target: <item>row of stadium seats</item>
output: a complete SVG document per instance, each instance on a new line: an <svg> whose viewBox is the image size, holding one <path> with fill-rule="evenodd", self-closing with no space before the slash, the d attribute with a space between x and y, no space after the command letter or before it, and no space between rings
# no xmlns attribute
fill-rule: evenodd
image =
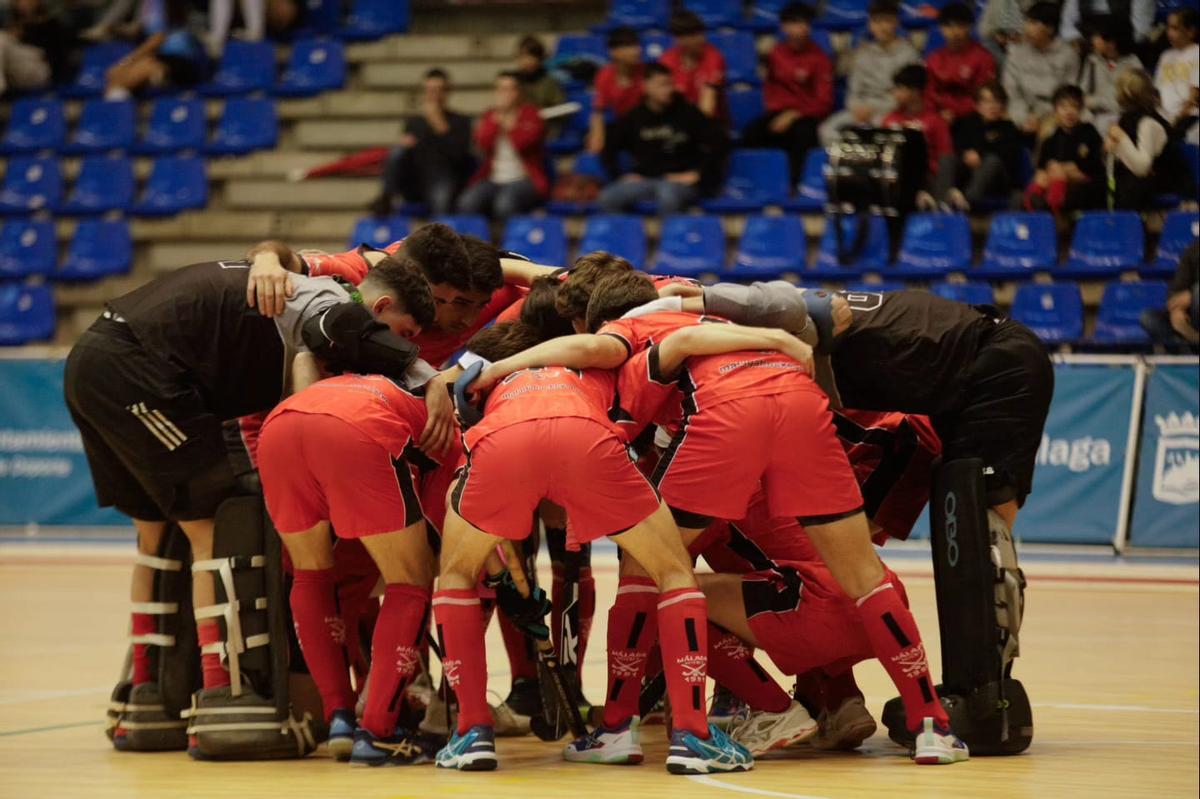
<svg viewBox="0 0 1200 799"><path fill-rule="evenodd" d="M129 272L133 261L133 242L128 222L120 219L84 219L77 225L65 258L60 265L58 261L58 246L54 222L49 220L11 220L0 229L0 279L22 278L40 276L65 281L87 281Z"/></svg>
<svg viewBox="0 0 1200 799"><path fill-rule="evenodd" d="M137 130L137 104L131 100L109 101L97 98L85 101L74 130L68 135L63 101L53 98L23 98L13 104L6 130L0 141L0 154L8 155L50 150L66 154L94 154L117 150L143 154L173 153L183 150L197 150L216 155L242 155L256 150L274 148L278 140L279 128L275 102L271 98L232 97L226 100L213 134L209 139L204 100L186 97L165 97L154 100L146 125L139 136Z"/></svg>
<svg viewBox="0 0 1200 799"><path fill-rule="evenodd" d="M170 216L183 210L204 207L209 196L205 161L200 157L167 155L154 159L144 189L135 200L135 183L132 162L124 156L90 156L84 159L78 176L70 192L65 192L59 159L46 156L19 156L10 160L0 190L0 215L26 215L46 211L77 215L105 213L112 211L128 211L141 216Z"/></svg>

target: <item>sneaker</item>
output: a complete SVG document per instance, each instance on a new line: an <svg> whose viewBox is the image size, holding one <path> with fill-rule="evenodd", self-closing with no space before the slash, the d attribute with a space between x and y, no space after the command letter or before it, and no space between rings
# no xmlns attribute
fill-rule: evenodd
<svg viewBox="0 0 1200 799"><path fill-rule="evenodd" d="M916 207L918 211L927 212L933 212L937 210L938 204L934 197L928 191L920 191L916 194L915 201Z"/></svg>
<svg viewBox="0 0 1200 799"><path fill-rule="evenodd" d="M409 683L404 692L407 704L417 710L424 712L428 708L437 692L432 682L432 678L428 671L422 671L416 678Z"/></svg>
<svg viewBox="0 0 1200 799"><path fill-rule="evenodd" d="M360 728L355 732L352 749L349 760L351 766L388 766L417 765L432 762L436 754L436 747L428 736L397 726L392 737L378 738L367 730Z"/></svg>
<svg viewBox="0 0 1200 799"><path fill-rule="evenodd" d="M501 737L516 737L530 734L532 717L518 714L504 701L498 704L489 706L493 721L493 729L496 736Z"/></svg>
<svg viewBox="0 0 1200 799"><path fill-rule="evenodd" d="M500 705L492 706L495 734L500 737L520 736L527 735L530 731L530 722L533 717L542 714L542 699L537 678L516 678L512 683L509 695Z"/></svg>
<svg viewBox="0 0 1200 799"><path fill-rule="evenodd" d="M762 711L752 711L736 720L728 731L730 738L743 746L754 756L807 740L817 733L818 726L801 703L793 700L785 711L777 713Z"/></svg>
<svg viewBox="0 0 1200 799"><path fill-rule="evenodd" d="M350 760L354 745L357 726L354 711L349 709L337 709L331 714L327 744L330 754L339 762L345 762Z"/></svg>
<svg viewBox="0 0 1200 799"><path fill-rule="evenodd" d="M970 759L967 745L952 732L949 727L937 724L932 717L924 717L921 729L917 732L912 758L919 765L945 765Z"/></svg>
<svg viewBox="0 0 1200 799"><path fill-rule="evenodd" d="M725 772L747 771L753 767L753 757L745 747L729 738L725 733L709 724L709 738L702 739L690 732L679 729L672 731L666 766L671 774L703 774Z"/></svg>
<svg viewBox="0 0 1200 799"><path fill-rule="evenodd" d="M723 686L718 685L711 702L708 714L708 722L719 729L728 732L730 725L734 718L743 713L746 705L742 702L729 690Z"/></svg>
<svg viewBox="0 0 1200 799"><path fill-rule="evenodd" d="M971 207L969 202L962 191L956 188L948 190L946 197L948 204L954 211L959 212L966 213L970 211Z"/></svg>
<svg viewBox="0 0 1200 799"><path fill-rule="evenodd" d="M863 697L853 697L846 700L835 711L822 710L818 718L819 729L817 733L810 741L812 748L824 751L849 751L857 748L876 732L877 724L865 706Z"/></svg>
<svg viewBox="0 0 1200 799"><path fill-rule="evenodd" d="M570 762L624 765L640 764L644 758L640 743L639 725L640 719L636 715L622 726L613 728L597 727L588 735L575 740L564 747L563 758Z"/></svg>
<svg viewBox="0 0 1200 799"><path fill-rule="evenodd" d="M435 692L432 696L429 704L425 710L424 718L419 724L418 729L423 732L448 737L450 730L449 726L450 718L449 708L439 692Z"/></svg>
<svg viewBox="0 0 1200 799"><path fill-rule="evenodd" d="M475 771L494 770L498 763L495 752L494 735L491 727L480 725L472 726L465 734L455 733L450 740L436 755L436 766L440 768L451 768L463 771Z"/></svg>

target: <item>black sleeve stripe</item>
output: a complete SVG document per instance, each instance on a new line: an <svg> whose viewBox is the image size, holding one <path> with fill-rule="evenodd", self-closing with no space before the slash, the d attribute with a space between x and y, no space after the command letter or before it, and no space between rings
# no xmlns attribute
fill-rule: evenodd
<svg viewBox="0 0 1200 799"><path fill-rule="evenodd" d="M619 334L611 332L602 332L597 335L609 336L621 342L626 350L626 358L632 356L633 350L631 343L624 337Z"/></svg>

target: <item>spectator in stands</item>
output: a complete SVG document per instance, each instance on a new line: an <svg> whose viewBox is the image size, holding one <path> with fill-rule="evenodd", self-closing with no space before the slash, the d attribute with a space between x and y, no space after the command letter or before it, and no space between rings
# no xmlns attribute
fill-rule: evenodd
<svg viewBox="0 0 1200 799"><path fill-rule="evenodd" d="M1095 22L1100 17L1116 15L1131 28L1135 41L1139 43L1147 42L1154 26L1156 11L1156 0L1065 0L1062 6L1061 19L1061 34L1063 39L1070 43L1081 43L1092 30Z"/></svg>
<svg viewBox="0 0 1200 799"><path fill-rule="evenodd" d="M544 66L547 55L545 47L537 37L528 34L520 40L517 47L516 62L516 73L520 79L525 100L540 109L565 103L565 95L561 86Z"/></svg>
<svg viewBox="0 0 1200 799"><path fill-rule="evenodd" d="M525 100L519 75L507 70L499 74L495 83L496 102L494 107L485 112L474 134L475 143L483 157L483 163L471 180L471 184L458 200L458 210L462 213L483 214L499 220L528 211L540 203L548 194L549 186L545 162L545 125L535 105Z"/></svg>
<svg viewBox="0 0 1200 799"><path fill-rule="evenodd" d="M65 79L72 51L73 35L67 27L49 12L42 0L14 0L0 35L0 95L8 90L27 91L44 88L54 80Z"/></svg>
<svg viewBox="0 0 1200 799"><path fill-rule="evenodd" d="M1164 115L1174 125L1179 126L1197 115L1200 92L1200 47L1197 43L1198 15L1194 8L1180 8L1171 12L1167 21L1167 37L1170 47L1160 56L1155 75L1155 84L1160 95Z"/></svg>
<svg viewBox="0 0 1200 799"><path fill-rule="evenodd" d="M1020 170L1023 144L1020 132L1007 116L1007 94L1000 83L993 80L976 90L975 112L960 119L953 131L955 154L943 158L939 165L935 195L937 200L955 210L967 212L974 206L988 199L1008 196L1017 185L1015 179Z"/></svg>
<svg viewBox="0 0 1200 799"><path fill-rule="evenodd" d="M895 75L893 81L893 95L897 107L883 118L882 124L887 127L912 129L922 133L925 139L928 161L927 183L932 184L942 158L946 156L953 156L953 145L948 125L942 116L926 106L924 99L927 86L927 76L925 68L919 65L909 65L900 69ZM936 202L928 191L920 191L917 198L918 206L924 210L935 210Z"/></svg>
<svg viewBox="0 0 1200 799"><path fill-rule="evenodd" d="M781 38L768 55L764 99L767 113L750 124L745 131L745 144L750 147L776 148L785 150L788 154L792 185L799 181L807 152L818 145L817 127L833 110L834 67L830 57L811 39L812 7L800 3L791 3L780 9Z"/></svg>
<svg viewBox="0 0 1200 799"><path fill-rule="evenodd" d="M470 174L473 164L471 153L471 119L465 115L450 110L448 104L451 89L449 75L440 68L429 69L424 78L420 113L407 121L401 144L391 150L384 167L382 194L371 205L370 211L380 216L388 216L393 212L395 197L401 197L408 203L428 203L432 215L444 215L453 212L455 200Z"/></svg>
<svg viewBox="0 0 1200 799"><path fill-rule="evenodd" d="M189 26L189 7L186 0L165 0L165 14L156 21L149 19L143 30L146 37L135 51L112 66L107 73L106 99L123 99L145 86L187 88L203 82L208 78L211 64L199 36Z"/></svg>
<svg viewBox="0 0 1200 799"><path fill-rule="evenodd" d="M723 135L716 122L706 117L698 108L675 91L670 70L662 64L652 63L645 67L644 97L639 105L611 126L605 148L605 161L610 174L619 174L618 157L623 150L632 156L634 169L603 189L596 200L600 208L607 213L618 213L643 200L655 200L660 214L676 213L684 209L717 180L724 147Z"/></svg>
<svg viewBox="0 0 1200 799"><path fill-rule="evenodd" d="M675 89L690 103L695 104L707 117L716 118L721 114L721 94L725 78L725 59L716 47L707 41L704 22L694 12L682 11L671 16L669 29L674 38L674 45L661 56L660 63L670 70Z"/></svg>
<svg viewBox="0 0 1200 799"><path fill-rule="evenodd" d="M1183 252L1175 275L1171 283L1166 309L1148 309L1142 314L1141 323L1156 344L1164 345L1169 351L1187 351L1196 352L1200 347L1200 241L1194 241Z"/></svg>
<svg viewBox="0 0 1200 799"><path fill-rule="evenodd" d="M897 71L908 64L920 64L920 55L907 39L898 35L899 17L898 7L893 0L874 0L868 9L868 29L870 34L853 51L850 57L846 108L832 115L819 129L821 143L826 147L837 139L841 131L850 126L868 126L880 124L884 116L895 107L892 95L893 78Z"/></svg>
<svg viewBox="0 0 1200 799"><path fill-rule="evenodd" d="M1142 62L1131 53L1132 39L1128 23L1117 17L1109 15L1092 20L1091 52L1084 61L1080 77L1080 87L1085 95L1085 105L1092 115L1094 124L1098 130L1106 130L1116 120L1119 113L1116 97L1116 82L1119 74L1128 69L1142 69Z"/></svg>
<svg viewBox="0 0 1200 799"><path fill-rule="evenodd" d="M1084 103L1083 93L1077 85L1062 85L1052 95L1055 124L1052 134L1040 145L1034 180L1026 190L1025 203L1030 210L1048 210L1060 217L1069 212L1102 208L1105 203L1106 170L1103 158L1103 141L1094 127L1081 119Z"/></svg>
<svg viewBox="0 0 1200 799"><path fill-rule="evenodd" d="M1054 118L1053 96L1056 89L1066 81L1073 81L1079 72L1079 58L1074 48L1057 37L1059 6L1050 2L1037 2L1026 13L1023 41L1009 46L1003 74L1003 83L1010 98L1010 114L1014 123L1031 137L1048 129Z"/></svg>
<svg viewBox="0 0 1200 799"><path fill-rule="evenodd" d="M234 0L211 0L208 4L209 24L208 48L211 55L218 58L222 52L233 21L234 11ZM238 0L244 27L239 37L249 41L259 41L263 38L267 15L266 0Z"/></svg>
<svg viewBox="0 0 1200 799"><path fill-rule="evenodd" d="M1022 35L1025 15L1034 3L1041 0L986 0L978 25L978 33L982 42L997 60L999 65L1003 60L1008 46L1020 40Z"/></svg>
<svg viewBox="0 0 1200 799"><path fill-rule="evenodd" d="M640 41L637 33L633 28L622 26L610 31L607 43L610 62L598 71L594 81L594 97L587 142L587 150L596 155L604 150L606 125L610 114L615 121L639 105L642 98L644 71Z"/></svg>
<svg viewBox="0 0 1200 799"><path fill-rule="evenodd" d="M1113 155L1113 208L1142 211L1153 206L1155 195L1172 192L1180 185L1178 176L1187 172L1175 142L1170 141L1170 124L1158 111L1158 97L1151 76L1142 69L1128 69L1118 75L1116 83L1117 102L1121 113L1118 123L1109 126L1105 137L1104 150Z"/></svg>
<svg viewBox="0 0 1200 799"><path fill-rule="evenodd" d="M996 77L995 59L984 47L972 38L974 14L964 2L951 2L939 10L938 25L946 44L929 53L926 58L928 85L926 101L931 110L938 111L952 128L958 120L975 112L975 97L979 88Z"/></svg>

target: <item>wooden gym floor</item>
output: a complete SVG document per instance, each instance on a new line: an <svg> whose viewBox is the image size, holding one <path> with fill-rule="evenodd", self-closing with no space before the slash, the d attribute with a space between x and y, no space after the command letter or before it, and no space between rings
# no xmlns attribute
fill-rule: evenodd
<svg viewBox="0 0 1200 799"><path fill-rule="evenodd" d="M1036 732L1033 747L1021 757L974 760L945 768L917 768L880 732L859 753L830 755L797 749L760 760L749 774L686 778L669 776L660 766L666 750L661 728L648 728L647 763L637 768L569 765L560 760L556 746L527 739L500 739L501 770L490 774L446 773L433 768L349 769L319 753L304 761L260 763L193 763L183 753L116 753L102 734L104 708L125 650L127 579L132 543L38 543L9 538L0 543L0 797L267 797L271 799L441 797L637 797L711 799L758 796L785 799L852 799L856 797L1196 797L1199 791L1198 572L1195 559L1145 563L1119 562L1107 557L1026 555L1022 562L1031 579L1017 672L1034 702ZM904 577L936 669L939 659L928 553L888 549L888 560ZM604 611L598 614L585 671L586 693L594 699L603 696ZM893 693L882 668L867 662L856 670L874 714ZM506 662L494 629L488 647L492 689L507 688ZM600 608L614 595L615 557L597 553Z"/></svg>

